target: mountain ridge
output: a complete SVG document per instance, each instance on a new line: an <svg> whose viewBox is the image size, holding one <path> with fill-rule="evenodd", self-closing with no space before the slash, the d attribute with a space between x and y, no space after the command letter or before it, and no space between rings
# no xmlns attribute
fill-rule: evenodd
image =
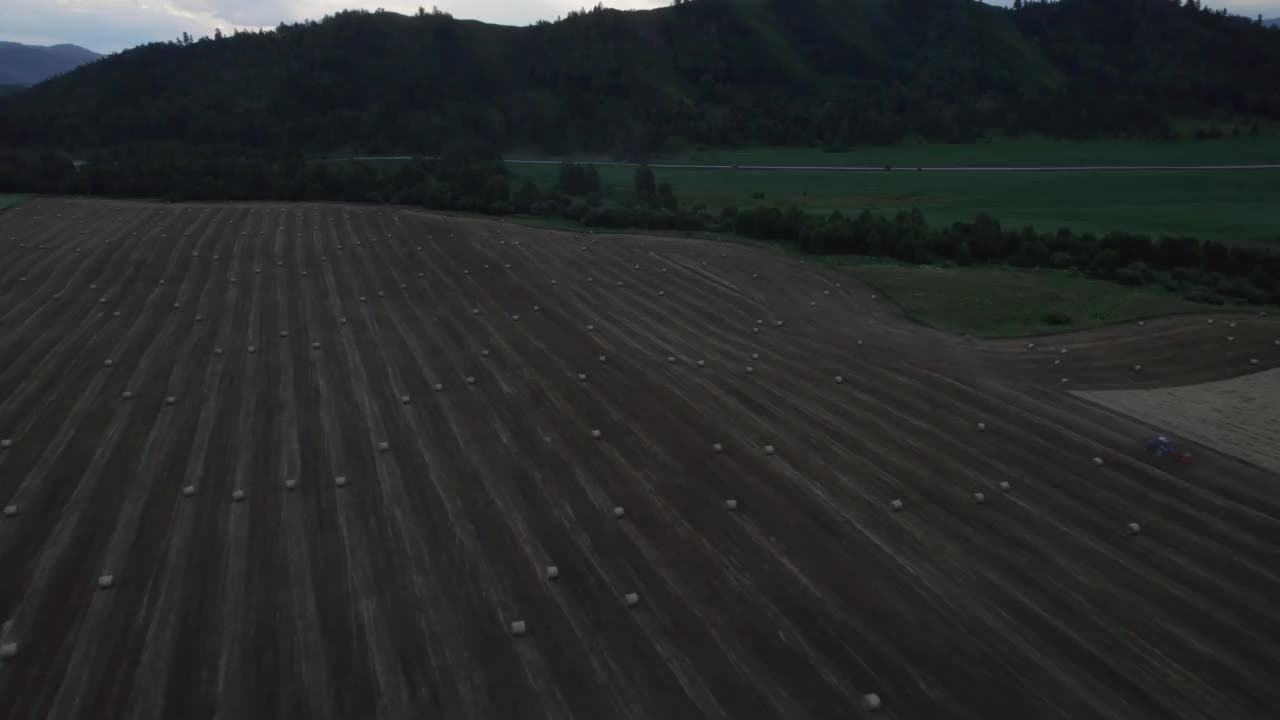
<svg viewBox="0 0 1280 720"><path fill-rule="evenodd" d="M888 144L913 136L961 143L995 132L1035 132L1064 137L1116 135L1164 136L1176 118L1280 119L1280 45L1255 21L1165 0L1064 0L1008 9L962 0L692 0L644 12L595 9L523 28L456 20L447 15L352 11L271 31L136 47L0 101L0 130L20 144L88 148L164 143L231 145L250 150L439 152L452 147L533 148L548 154L595 150L640 159L675 141L710 146L745 144Z"/></svg>
<svg viewBox="0 0 1280 720"><path fill-rule="evenodd" d="M81 65L102 57L97 53L77 45L63 43L49 46L30 45L0 40L0 85L34 85L56 75L70 71Z"/></svg>

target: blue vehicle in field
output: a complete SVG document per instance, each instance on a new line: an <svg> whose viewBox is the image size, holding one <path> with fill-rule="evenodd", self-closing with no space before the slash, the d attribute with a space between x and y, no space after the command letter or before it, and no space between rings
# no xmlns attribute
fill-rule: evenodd
<svg viewBox="0 0 1280 720"><path fill-rule="evenodd" d="M1186 465L1193 463L1193 457L1190 452L1174 443L1167 437L1163 435L1157 435L1147 440L1144 445L1145 450L1158 458L1167 458L1178 464Z"/></svg>

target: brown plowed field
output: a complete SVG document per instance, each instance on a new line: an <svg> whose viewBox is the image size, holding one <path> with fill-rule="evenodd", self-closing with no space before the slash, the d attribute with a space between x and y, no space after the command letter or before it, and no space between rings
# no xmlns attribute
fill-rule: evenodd
<svg viewBox="0 0 1280 720"><path fill-rule="evenodd" d="M1166 386L1234 377L1280 365L1280 323L1261 317L1182 318L1026 342L979 342L922 330L845 276L735 246L676 239L575 235L395 210L331 205L182 206L42 199L0 214L0 439L0 503L17 506L0 523L0 681L4 718L856 718L873 692L882 718L930 718L1273 718L1280 703L1280 495L1275 474L1197 445L1198 463L1185 468L1145 457L1139 442L1157 428L1074 397L1069 390Z"/></svg>

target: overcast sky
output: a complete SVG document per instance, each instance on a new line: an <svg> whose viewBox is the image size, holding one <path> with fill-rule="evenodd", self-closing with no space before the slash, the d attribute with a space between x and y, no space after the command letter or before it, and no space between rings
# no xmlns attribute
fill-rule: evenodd
<svg viewBox="0 0 1280 720"><path fill-rule="evenodd" d="M355 0L0 0L0 40L39 44L73 43L100 52L113 52L147 42L171 40L185 31L197 37L211 34L216 26L226 32L237 27L273 27L281 21L292 22L309 18L316 19L340 9L357 7L378 8L411 14L419 5L432 6L430 2L395 0L364 4ZM541 19L552 20L570 10L595 4L594 0L435 0L435 5L457 17L514 25L525 25ZM1210 0L1209 5L1227 7L1235 12L1251 16L1261 13L1268 18L1280 16L1280 0ZM668 5L670 0L606 0L606 6L632 9Z"/></svg>

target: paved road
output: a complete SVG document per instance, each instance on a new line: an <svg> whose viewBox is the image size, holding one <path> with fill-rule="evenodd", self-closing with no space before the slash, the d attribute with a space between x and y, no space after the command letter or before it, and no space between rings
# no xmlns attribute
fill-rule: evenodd
<svg viewBox="0 0 1280 720"><path fill-rule="evenodd" d="M955 172L1117 172L1152 171L1220 171L1243 170L1280 170L1280 164L1257 164L1235 165L1223 164L1219 165L1082 165L1060 166L911 166L892 167L892 171ZM798 165L707 164L687 163L650 163L648 167L660 169L705 169L763 171L782 171L885 172L884 166L856 165L850 166ZM347 159L361 161L402 161L415 159L415 156L358 156ZM558 165L562 160L552 160L505 158L505 162L511 164L542 165ZM641 163L614 161L594 161L594 165L633 167Z"/></svg>

